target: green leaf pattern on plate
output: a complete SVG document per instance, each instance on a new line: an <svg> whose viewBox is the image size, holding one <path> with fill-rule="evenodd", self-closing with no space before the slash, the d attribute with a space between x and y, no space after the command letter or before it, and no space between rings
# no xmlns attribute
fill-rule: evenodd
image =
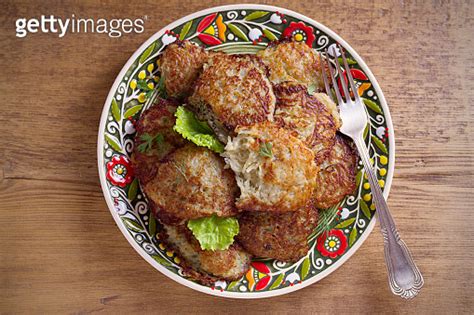
<svg viewBox="0 0 474 315"><path fill-rule="evenodd" d="M382 110L378 104L373 101L369 99L363 98L363 102L364 102L366 106L375 112L379 114L381 114L383 113Z"/></svg>
<svg viewBox="0 0 474 315"><path fill-rule="evenodd" d="M263 28L263 33L270 41L274 41L279 39L270 31L270 30L265 28L264 30Z"/></svg>
<svg viewBox="0 0 474 315"><path fill-rule="evenodd" d="M263 11L256 11L247 15L244 19L248 21L250 21L258 19L263 17L269 14L269 12Z"/></svg>
<svg viewBox="0 0 474 315"><path fill-rule="evenodd" d="M135 178L130 185L128 189L128 199L130 200L134 200L136 198L138 190L138 178Z"/></svg>
<svg viewBox="0 0 474 315"><path fill-rule="evenodd" d="M282 283L284 278L284 274L282 272L273 283L270 287L269 290L272 290L278 288Z"/></svg>
<svg viewBox="0 0 474 315"><path fill-rule="evenodd" d="M135 232L141 232L143 231L143 227L137 222L131 219L125 218L123 220L126 224L128 228Z"/></svg>
<svg viewBox="0 0 474 315"><path fill-rule="evenodd" d="M184 40L190 29L193 23L192 19L191 21L187 22L183 27L180 33L180 40Z"/></svg>
<svg viewBox="0 0 474 315"><path fill-rule="evenodd" d="M121 147L116 138L108 134L105 134L105 137L108 144L116 151L121 151Z"/></svg>
<svg viewBox="0 0 474 315"><path fill-rule="evenodd" d="M125 118L127 118L131 117L137 113L141 110L143 106L141 105L137 105L130 108L125 112L124 117Z"/></svg>
<svg viewBox="0 0 474 315"><path fill-rule="evenodd" d="M350 233L349 238L349 246L352 246L354 243L356 239L357 235L357 226L353 226L353 227Z"/></svg>
<svg viewBox="0 0 474 315"><path fill-rule="evenodd" d="M374 143L383 153L388 154L388 150L384 143L379 139L375 136L372 136L372 140Z"/></svg>
<svg viewBox="0 0 474 315"><path fill-rule="evenodd" d="M152 214L149 219L149 224L148 231L149 229L149 234L151 237L155 236L156 232L156 220Z"/></svg>
<svg viewBox="0 0 474 315"><path fill-rule="evenodd" d="M371 213L367 204L362 198L360 201L360 205L361 209L366 217L369 219L371 219Z"/></svg>
<svg viewBox="0 0 474 315"><path fill-rule="evenodd" d="M304 280L307 276L309 274L310 266L310 261L309 257L306 257L303 262L301 270L301 279Z"/></svg>
<svg viewBox="0 0 474 315"><path fill-rule="evenodd" d="M155 48L156 44L157 43L153 43L144 51L139 60L140 63L143 64L151 54Z"/></svg>
<svg viewBox="0 0 474 315"><path fill-rule="evenodd" d="M342 229L352 225L355 221L356 218L350 218L346 220L341 222L334 227L335 228Z"/></svg>
<svg viewBox="0 0 474 315"><path fill-rule="evenodd" d="M111 110L113 117L116 121L119 121L121 118L120 110L116 101L115 98L112 101Z"/></svg>
<svg viewBox="0 0 474 315"><path fill-rule="evenodd" d="M246 34L237 26L231 23L228 23L227 26L231 32L239 38L243 40L244 41L249 41L249 40Z"/></svg>

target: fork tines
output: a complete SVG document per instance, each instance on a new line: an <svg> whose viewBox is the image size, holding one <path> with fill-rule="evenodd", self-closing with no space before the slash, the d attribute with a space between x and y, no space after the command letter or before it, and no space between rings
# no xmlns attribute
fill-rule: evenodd
<svg viewBox="0 0 474 315"><path fill-rule="evenodd" d="M338 104L344 103L342 94L341 96L340 88L336 79L336 76L339 75L339 81L342 86L342 89L344 93L345 99L348 102L352 100L347 83L348 80L351 89L356 100L360 100L352 75L350 71L343 47L339 44L336 44L337 48L340 50L345 70L347 78L342 79L343 76L340 72L340 68L337 59L335 61L335 65L333 65L330 59L327 47L324 51L324 55L322 58L322 52L320 55L320 61L322 76L327 94L332 98L333 98L330 87L330 82L334 88L334 92L336 96ZM337 56L336 46L331 46L332 50L331 51L333 56ZM326 71L326 68L328 69L330 77L329 81Z"/></svg>

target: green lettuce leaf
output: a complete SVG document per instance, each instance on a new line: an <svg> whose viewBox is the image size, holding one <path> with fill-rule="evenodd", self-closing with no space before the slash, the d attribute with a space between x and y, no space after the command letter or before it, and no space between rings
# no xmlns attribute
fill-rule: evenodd
<svg viewBox="0 0 474 315"><path fill-rule="evenodd" d="M188 140L199 146L207 147L213 151L221 154L224 150L224 145L218 140L213 131L206 122L199 121L194 115L191 111L187 110L184 106L179 106L175 114L176 118L176 122L173 129L178 133Z"/></svg>
<svg viewBox="0 0 474 315"><path fill-rule="evenodd" d="M191 220L189 220L187 225L200 244L202 250L225 250L234 242L234 238L239 232L239 224L237 219L232 217L226 218L221 218L214 214L213 216Z"/></svg>

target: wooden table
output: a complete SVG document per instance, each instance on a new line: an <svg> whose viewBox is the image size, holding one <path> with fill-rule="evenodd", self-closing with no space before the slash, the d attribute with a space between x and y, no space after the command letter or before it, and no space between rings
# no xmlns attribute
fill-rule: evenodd
<svg viewBox="0 0 474 315"><path fill-rule="evenodd" d="M176 0L119 2L109 1L48 1L43 3L31 1L3 1L0 16L0 94L2 98L0 123L0 313L43 313L142 312L191 313L222 312L242 314L253 311L276 313L305 312L342 313L472 313L474 309L473 228L474 211L469 202L474 189L473 140L474 77L473 56L474 12L472 4L457 1L449 4L435 1L417 5L404 1L373 4L369 1L336 1L317 3L279 0L273 4L301 12L330 27L348 41L363 57L377 78L390 105L396 136L396 169L389 201L393 214L425 277L425 286L419 297L409 302L394 297L388 289L383 256L381 235L376 230L353 257L338 270L320 282L297 292L268 300L239 301L208 296L179 285L156 271L135 252L118 230L108 210L100 188L96 164L96 142L99 119L104 101L115 77L134 50L153 33L178 18L212 5L205 2L193 0L182 3ZM97 34L69 34L62 39L48 34L35 34L23 39L15 38L14 20L18 18L52 14L67 17L74 13L78 16L116 18L148 16L144 33L128 35L116 40Z"/></svg>

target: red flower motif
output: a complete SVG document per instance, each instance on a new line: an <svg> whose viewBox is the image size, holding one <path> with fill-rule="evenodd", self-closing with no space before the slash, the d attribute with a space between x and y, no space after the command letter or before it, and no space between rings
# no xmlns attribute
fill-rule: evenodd
<svg viewBox="0 0 474 315"><path fill-rule="evenodd" d="M255 261L251 263L252 268L256 270L257 270L259 274L263 274L266 275L262 277L258 276L259 279L256 281L255 286L255 290L258 291L262 290L269 284L272 277L269 275L270 271L270 270L266 264L262 262Z"/></svg>
<svg viewBox="0 0 474 315"><path fill-rule="evenodd" d="M255 290L258 291L263 290L269 283L271 279L271 276L266 276L262 278L256 283L256 285Z"/></svg>
<svg viewBox="0 0 474 315"><path fill-rule="evenodd" d="M205 44L211 46L222 44L222 42L217 38L207 34L203 33L202 33L198 35L198 38Z"/></svg>
<svg viewBox="0 0 474 315"><path fill-rule="evenodd" d="M366 81L369 79L368 78L365 74L365 73L358 69L350 69L350 72L354 80L359 81ZM368 84L358 84L356 81L356 84L358 88L358 94L361 96L364 91L368 89L371 85L370 83ZM338 79L339 90L342 96L345 97L345 96L341 82L341 77L340 75ZM346 87L349 83L346 71L344 70L342 74L342 78L343 76L345 81ZM353 96L351 92L351 96Z"/></svg>
<svg viewBox="0 0 474 315"><path fill-rule="evenodd" d="M270 273L270 269L266 266L266 264L261 262L255 261L251 263L251 266L258 271L262 273L266 274Z"/></svg>
<svg viewBox="0 0 474 315"><path fill-rule="evenodd" d="M350 71L354 79L359 80L368 80L368 78L365 74L365 73L358 69L351 69Z"/></svg>
<svg viewBox="0 0 474 315"><path fill-rule="evenodd" d="M209 26L210 26L217 14L218 13L214 13L214 14L209 15L204 18L201 21L198 25L197 28L197 32L201 33L203 31Z"/></svg>
<svg viewBox="0 0 474 315"><path fill-rule="evenodd" d="M313 33L313 28L310 26L305 25L303 22L294 23L296 22L291 22L289 26L284 30L282 36L286 38L290 38L294 40L299 42L304 41L307 45L311 47L315 39L315 35Z"/></svg>
<svg viewBox="0 0 474 315"><path fill-rule="evenodd" d="M225 25L222 21L222 16L220 15L218 16L216 21L218 28L218 36L216 37L214 36L216 31L211 25L214 21L216 19L217 13L213 13L203 18L200 22L197 27L198 37L205 45L212 46L222 44L222 38L225 40L225 37L222 37L223 35Z"/></svg>
<svg viewBox="0 0 474 315"><path fill-rule="evenodd" d="M112 160L108 162L106 166L107 170L106 177L112 184L120 187L124 187L128 184L132 182L134 173L129 161L125 156L119 156L115 155Z"/></svg>
<svg viewBox="0 0 474 315"><path fill-rule="evenodd" d="M318 237L317 242L317 249L321 254L321 255L326 257L335 258L339 256L344 253L348 246L347 239L345 235L342 230L334 229L324 233Z"/></svg>

